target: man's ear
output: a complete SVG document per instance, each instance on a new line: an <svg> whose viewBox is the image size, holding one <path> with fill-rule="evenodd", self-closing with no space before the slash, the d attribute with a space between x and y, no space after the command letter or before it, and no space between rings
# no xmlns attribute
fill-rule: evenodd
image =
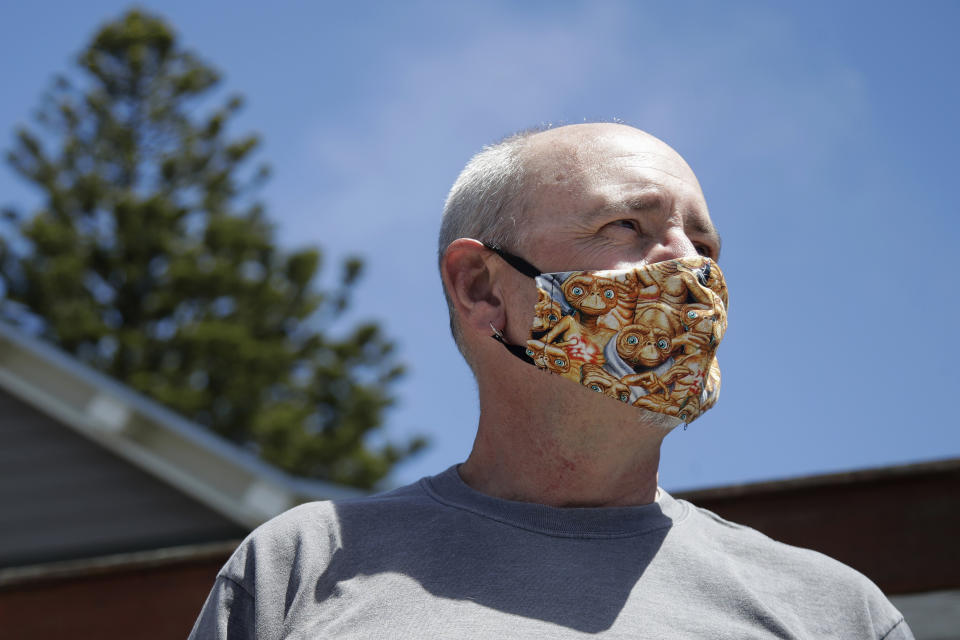
<svg viewBox="0 0 960 640"><path fill-rule="evenodd" d="M444 253L441 265L441 270L444 286L456 310L461 326L467 326L489 333L489 327L491 323L497 326L504 326L504 303L489 266L493 254L477 240L466 238L460 238L451 243Z"/></svg>

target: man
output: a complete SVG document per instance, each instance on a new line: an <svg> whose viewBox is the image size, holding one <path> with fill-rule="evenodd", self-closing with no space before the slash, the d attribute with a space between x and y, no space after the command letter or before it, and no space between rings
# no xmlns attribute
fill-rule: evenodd
<svg viewBox="0 0 960 640"><path fill-rule="evenodd" d="M719 384L712 355L725 327L725 288L715 264L721 246L695 175L676 152L654 137L622 124L583 124L516 136L477 154L457 180L446 204L440 242L440 266L456 341L476 376L481 410L475 445L466 462L419 483L364 500L303 505L262 526L243 543L222 571L194 630L194 637L495 638L569 638L592 634L613 638L912 638L902 617L864 576L819 554L786 546L671 497L656 486L660 445L669 430L710 407ZM641 317L659 317L660 339L650 338L647 360L627 354L625 338ZM541 324L533 319L537 305L550 310ZM543 290L553 278L563 295ZM609 383L582 386L590 375ZM589 282L609 283L589 293ZM541 358L536 349L560 355ZM600 392L618 386L621 395Z"/></svg>

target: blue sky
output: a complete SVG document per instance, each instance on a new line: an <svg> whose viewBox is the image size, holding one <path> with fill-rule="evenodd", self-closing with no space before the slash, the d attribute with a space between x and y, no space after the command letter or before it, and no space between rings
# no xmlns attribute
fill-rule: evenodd
<svg viewBox="0 0 960 640"><path fill-rule="evenodd" d="M379 319L396 342L411 372L396 389L400 401L388 417L388 437L425 433L433 439L430 450L397 469L390 482L403 483L461 461L469 452L478 411L471 377L449 338L434 254L443 197L466 160L484 144L531 125L617 118L651 132L675 147L693 166L725 242L720 261L730 289L730 326L719 354L725 380L719 405L689 428L666 438L660 480L670 490L960 456L960 431L952 403L956 396L958 343L951 326L958 315L956 149L960 148L957 28L960 4L949 2L902 3L646 2L289 2L263 3L172 1L139 4L168 18L185 44L223 72L225 92L242 92L248 100L234 131L258 131L266 142L260 155L275 171L263 195L283 246L320 245L330 266L350 252L367 259L366 276L357 287L352 317ZM15 126L27 121L54 72L66 72L99 23L118 17L130 4L100 0L82 3L42 1L6 4L0 22L3 98L0 102L0 148L10 148ZM0 204L32 205L37 197L6 168L0 169Z"/></svg>

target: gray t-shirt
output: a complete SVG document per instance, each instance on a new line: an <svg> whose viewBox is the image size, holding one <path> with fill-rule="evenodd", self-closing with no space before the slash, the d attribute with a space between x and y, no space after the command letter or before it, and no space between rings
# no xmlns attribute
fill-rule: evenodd
<svg viewBox="0 0 960 640"><path fill-rule="evenodd" d="M791 638L896 639L913 637L901 615L865 576L821 554L781 544L750 528L737 525L664 493L654 505L611 508L557 508L492 498L467 487L453 467L443 473L382 495L354 500L311 503L293 509L258 528L241 545L221 571L193 631L191 638L587 638Z"/></svg>

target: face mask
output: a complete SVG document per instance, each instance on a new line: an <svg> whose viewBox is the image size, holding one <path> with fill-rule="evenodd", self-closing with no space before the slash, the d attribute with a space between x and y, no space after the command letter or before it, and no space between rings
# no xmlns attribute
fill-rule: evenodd
<svg viewBox="0 0 960 640"><path fill-rule="evenodd" d="M510 345L495 328L493 336L513 354L541 369L557 374L614 400L675 417L689 424L718 400L721 374L714 355L726 328L727 289L721 271L711 259L702 256L676 259L629 269L543 273L519 257L488 244L484 244L520 272L534 279L539 293L529 340L523 345Z"/></svg>

